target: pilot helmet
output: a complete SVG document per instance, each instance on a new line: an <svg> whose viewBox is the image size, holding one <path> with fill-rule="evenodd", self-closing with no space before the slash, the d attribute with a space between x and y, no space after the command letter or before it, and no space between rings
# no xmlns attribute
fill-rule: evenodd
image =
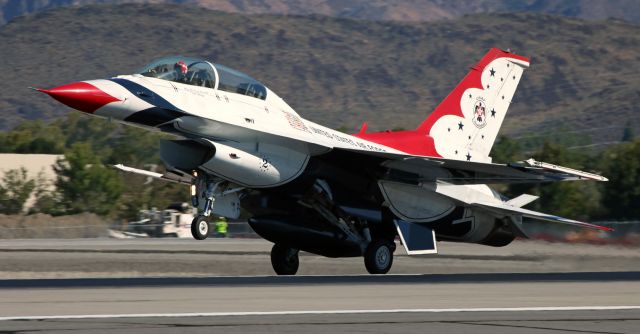
<svg viewBox="0 0 640 334"><path fill-rule="evenodd" d="M182 61L178 61L174 66L174 70L178 70L181 72L179 73L186 74L187 72L187 66L185 62L181 60Z"/></svg>

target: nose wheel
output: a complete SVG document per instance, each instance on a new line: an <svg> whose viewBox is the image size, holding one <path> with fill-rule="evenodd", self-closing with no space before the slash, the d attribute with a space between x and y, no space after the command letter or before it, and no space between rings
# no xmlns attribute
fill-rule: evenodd
<svg viewBox="0 0 640 334"><path fill-rule="evenodd" d="M199 216L195 217L191 224L191 232L193 237L197 240L203 240L207 238L209 234L209 223L206 216L201 215L197 215Z"/></svg>

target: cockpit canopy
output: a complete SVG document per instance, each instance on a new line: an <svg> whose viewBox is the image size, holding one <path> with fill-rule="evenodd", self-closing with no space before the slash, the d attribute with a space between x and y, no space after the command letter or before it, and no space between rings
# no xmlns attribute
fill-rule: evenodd
<svg viewBox="0 0 640 334"><path fill-rule="evenodd" d="M265 100L267 92L265 86L258 81L240 72L219 64L214 64L203 60L178 56L171 56L156 60L137 72L142 75L189 85L205 87L249 96Z"/></svg>

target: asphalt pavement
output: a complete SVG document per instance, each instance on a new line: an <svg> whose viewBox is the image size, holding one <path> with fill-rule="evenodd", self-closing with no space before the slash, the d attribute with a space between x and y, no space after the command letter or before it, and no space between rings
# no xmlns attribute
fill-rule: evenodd
<svg viewBox="0 0 640 334"><path fill-rule="evenodd" d="M376 276L362 274L361 259L327 259L308 254L301 255L301 266L308 272L323 274L288 277L273 276L267 262L270 245L262 241L218 240L202 243L183 240L164 241L160 240L108 240L24 241L0 242L0 302L0 333L155 333L324 333L328 332L393 333L640 333L640 274L637 249L583 245L577 246L540 243L518 243L511 248L493 248L474 245L445 244L439 247L443 257L414 257L398 254L394 269L411 273ZM181 263L183 270L178 276L173 266ZM211 264L216 263L215 270L198 270Z"/></svg>

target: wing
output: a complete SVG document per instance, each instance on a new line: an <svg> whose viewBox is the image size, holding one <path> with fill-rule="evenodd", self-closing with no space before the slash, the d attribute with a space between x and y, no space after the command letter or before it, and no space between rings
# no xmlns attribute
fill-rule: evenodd
<svg viewBox="0 0 640 334"><path fill-rule="evenodd" d="M614 229L520 208L538 197L530 195L524 195L507 202L496 199L492 201L485 196L474 196L469 194L469 189L461 186L467 184L515 183L532 183L577 180L585 180L608 181L605 177L599 175L537 161L530 159L526 161L510 164L498 164L474 162L437 158L375 152L356 151L360 154L377 157L380 164L390 170L386 177L402 182L433 182L437 183L436 192L449 198L460 205L477 207L490 212L497 216L510 217L517 222L523 217L539 220L566 224L607 231ZM397 170L404 173L392 173ZM520 226L514 226L520 230Z"/></svg>
<svg viewBox="0 0 640 334"><path fill-rule="evenodd" d="M395 176L404 181L416 182L429 181L439 181L454 184L499 184L522 183L534 183L579 180L609 181L605 177L595 174L537 161L533 159L509 164L499 164L465 161L431 157L396 154L395 153L375 152L356 150L334 149L335 150L351 151L352 153L378 157L380 165L391 170L404 172Z"/></svg>

